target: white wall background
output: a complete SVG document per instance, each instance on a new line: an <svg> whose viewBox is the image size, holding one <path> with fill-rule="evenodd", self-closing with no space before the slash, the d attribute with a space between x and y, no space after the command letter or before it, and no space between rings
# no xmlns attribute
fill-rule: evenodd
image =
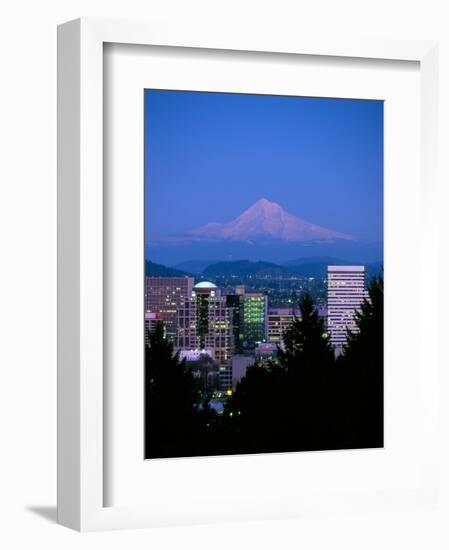
<svg viewBox="0 0 449 550"><path fill-rule="evenodd" d="M235 26L259 26L268 30L281 27L288 33L316 30L316 35L355 32L375 36L408 36L440 39L445 62L441 83L441 116L446 126L440 137L442 157L448 155L449 29L444 0L423 0L412 3L408 0L365 2L358 0L291 0L229 0L220 3L209 0L38 0L18 0L3 3L0 9L1 94L0 109L0 266L0 547L7 549L35 547L54 548L171 548L301 548L423 548L436 549L449 547L448 511L411 516L405 514L392 516L335 518L214 526L79 535L54 524L56 495L56 60L56 24L81 16L168 20L175 17L190 25L217 23L227 26L231 35ZM442 208L449 206L447 184L442 190ZM446 253L442 261L443 273L449 273ZM449 388L447 373L443 372L444 387ZM449 182L446 166L441 182ZM441 298L447 305L447 294Z"/></svg>

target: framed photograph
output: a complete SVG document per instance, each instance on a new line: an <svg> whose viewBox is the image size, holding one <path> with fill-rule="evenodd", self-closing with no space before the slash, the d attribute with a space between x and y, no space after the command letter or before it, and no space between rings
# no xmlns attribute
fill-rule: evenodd
<svg viewBox="0 0 449 550"><path fill-rule="evenodd" d="M438 502L438 330L422 321L438 314L438 266L436 196L437 107L436 86L438 67L436 43L417 41L316 40L292 37L227 36L215 28L198 35L189 30L137 23L85 19L66 23L58 28L58 517L61 524L81 530L153 526L369 511L430 508Z"/></svg>
<svg viewBox="0 0 449 550"><path fill-rule="evenodd" d="M145 459L256 453L383 447L383 100L374 100L146 89L144 93L145 125L145 319L144 429Z"/></svg>

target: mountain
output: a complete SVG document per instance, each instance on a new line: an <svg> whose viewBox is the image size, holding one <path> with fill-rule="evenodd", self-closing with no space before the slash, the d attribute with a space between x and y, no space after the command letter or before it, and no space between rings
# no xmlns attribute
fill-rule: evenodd
<svg viewBox="0 0 449 550"><path fill-rule="evenodd" d="M328 265L365 265L366 269L367 277L369 279L375 275L378 275L382 273L382 262L378 262L348 261L330 257L318 258L301 259L294 261L290 261L285 265L289 270L297 275L308 277L322 278L326 277Z"/></svg>
<svg viewBox="0 0 449 550"><path fill-rule="evenodd" d="M145 276L164 277L183 277L192 276L188 273L174 268L172 268L146 260L145 263Z"/></svg>
<svg viewBox="0 0 449 550"><path fill-rule="evenodd" d="M271 277L284 277L293 275L292 270L282 266L267 262L260 261L254 262L246 260L240 260L238 261L230 261L220 262L210 265L203 271L202 275L204 278L227 277L231 276L246 277L250 276L258 278Z"/></svg>
<svg viewBox="0 0 449 550"><path fill-rule="evenodd" d="M325 262L329 260L324 257L342 258L349 263L361 263L365 264L383 260L383 244L381 235L378 241L369 242L356 239L349 235L318 226L303 220L287 212L278 204L262 198L236 218L226 223L211 223L182 234L148 239L146 245L146 257L157 263L174 266L179 269L194 273L201 272L210 261L203 264L189 265L192 259L202 258L217 261L232 261L243 258L254 261L261 261L283 264L296 258L310 258L309 263L314 263L317 257L321 257Z"/></svg>
<svg viewBox="0 0 449 550"><path fill-rule="evenodd" d="M343 260L329 256L316 256L318 257L299 258L285 262L285 266L293 272L298 275L309 277L322 278L326 276L327 272L327 265L349 265L353 262Z"/></svg>
<svg viewBox="0 0 449 550"><path fill-rule="evenodd" d="M300 275L306 277L311 277L322 278L326 276L328 265L338 265L359 264L364 262L349 262L330 257L322 257L313 259L303 258L287 263L289 265L280 265L270 262L244 260L216 262L206 266L201 273L201 278L206 279L214 279L218 277L233 277L242 278L251 277L257 279L263 279L267 277L274 278L281 278L290 277L293 275ZM147 260L145 263L145 273L147 276L164 277L180 277L193 276L191 271L184 271L152 262ZM373 262L366 264L368 278L382 273L382 266L381 262ZM194 272L198 275L201 272Z"/></svg>
<svg viewBox="0 0 449 550"><path fill-rule="evenodd" d="M207 267L201 274L204 279L214 279L218 277L229 277L263 279L267 277L274 278L287 278L295 275L299 275L304 277L325 278L327 274L327 269L328 265L365 265L368 279L375 275L382 274L382 264L379 262L364 264L360 262L350 262L334 259L336 258L328 258L330 261L323 259L318 259L315 261L302 263L295 265L282 266L270 262L242 260L236 261L228 261L218 262Z"/></svg>
<svg viewBox="0 0 449 550"><path fill-rule="evenodd" d="M174 266L176 269L184 271L195 274L199 274L204 271L205 268L210 265L216 263L221 260L218 259L213 260L190 260L184 261L179 263Z"/></svg>
<svg viewBox="0 0 449 550"><path fill-rule="evenodd" d="M302 257L291 260L284 262L285 266L289 267L293 266L294 267L300 266L305 264L318 263L325 263L328 265L343 265L346 263L351 263L344 260L331 256L311 256L307 257Z"/></svg>
<svg viewBox="0 0 449 550"><path fill-rule="evenodd" d="M263 198L255 203L236 218L226 223L209 223L191 231L189 236L200 239L206 239L251 242L266 239L276 239L287 242L303 242L311 241L332 242L338 240L355 240L352 236L319 226L299 218L287 212L278 204Z"/></svg>

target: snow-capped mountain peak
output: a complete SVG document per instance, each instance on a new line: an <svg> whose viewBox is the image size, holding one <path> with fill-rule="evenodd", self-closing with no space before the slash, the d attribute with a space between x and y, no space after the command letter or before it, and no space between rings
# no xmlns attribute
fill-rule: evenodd
<svg viewBox="0 0 449 550"><path fill-rule="evenodd" d="M279 239L283 241L320 241L347 240L355 240L352 236L319 226L304 220L287 212L277 203L261 198L236 218L226 223L210 223L190 231L192 236L208 239L217 239L239 241L251 241L263 238Z"/></svg>

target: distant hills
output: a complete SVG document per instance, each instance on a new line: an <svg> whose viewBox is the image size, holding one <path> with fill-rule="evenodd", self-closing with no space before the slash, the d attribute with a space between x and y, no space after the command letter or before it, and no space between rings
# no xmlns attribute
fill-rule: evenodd
<svg viewBox="0 0 449 550"><path fill-rule="evenodd" d="M221 277L234 277L243 278L252 277L260 279L269 277L274 278L288 278L295 275L307 277L322 278L326 276L328 265L351 265L357 262L349 262L328 256L311 258L299 258L282 265L269 262L244 260L213 262L209 264L206 260L187 262L178 265L174 268L151 262L146 260L145 270L147 276L174 277L194 276L204 279L215 279ZM381 273L382 269L381 261L366 264L368 277ZM179 269L180 265L195 267L197 269L183 270Z"/></svg>
<svg viewBox="0 0 449 550"><path fill-rule="evenodd" d="M331 257L327 257L325 258L311 258L294 260L287 263L287 267L296 274L307 277L322 278L326 276L328 265L365 265L367 272L369 278L382 272L382 262L375 262L363 263L346 261Z"/></svg>
<svg viewBox="0 0 449 550"><path fill-rule="evenodd" d="M190 260L192 261L187 260L187 261L182 262L175 265L175 268L179 270L195 274L201 274L209 265L214 264L219 262L219 260Z"/></svg>
<svg viewBox="0 0 449 550"><path fill-rule="evenodd" d="M276 278L292 276L293 272L286 267L267 262L263 262L261 261L255 262L247 260L241 260L239 261L234 261L220 262L210 265L203 270L202 274L204 278L224 277L228 276L249 277L249 276L261 278L271 277Z"/></svg>
<svg viewBox="0 0 449 550"><path fill-rule="evenodd" d="M321 263L329 265L340 265L346 261L341 259L333 256L314 256L312 257L302 257L291 260L284 262L284 265L289 266L293 265L294 266L298 266L303 265L309 263Z"/></svg>
<svg viewBox="0 0 449 550"><path fill-rule="evenodd" d="M166 277L180 277L191 276L191 274L181 270L166 266L146 260L145 263L145 276Z"/></svg>

